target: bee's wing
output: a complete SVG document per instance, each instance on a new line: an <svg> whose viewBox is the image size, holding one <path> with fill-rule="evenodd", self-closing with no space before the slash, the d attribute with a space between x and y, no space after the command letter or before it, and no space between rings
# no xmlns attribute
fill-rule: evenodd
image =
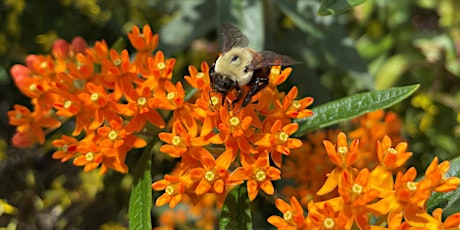
<svg viewBox="0 0 460 230"><path fill-rule="evenodd" d="M223 23L222 28L222 32L223 46L222 53L225 53L231 49L231 48L239 46L240 47L245 47L249 44L249 40L248 39L240 30L229 23Z"/></svg>
<svg viewBox="0 0 460 230"><path fill-rule="evenodd" d="M278 54L274 52L270 51L260 51L262 52L254 53L253 57L253 61L248 65L248 69L253 70L271 66L289 66L301 63L287 56Z"/></svg>

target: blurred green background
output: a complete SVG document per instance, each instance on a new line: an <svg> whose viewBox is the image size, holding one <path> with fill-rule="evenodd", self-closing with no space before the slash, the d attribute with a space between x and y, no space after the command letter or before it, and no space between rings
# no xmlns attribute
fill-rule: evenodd
<svg viewBox="0 0 460 230"><path fill-rule="evenodd" d="M296 66L287 83L282 85L282 90L295 85L300 89L299 97L314 96L316 105L359 92L413 84L422 84L415 95L390 109L399 114L404 123L404 134L409 143L409 150L415 153L409 164L423 171L435 154L442 160L452 159L460 154L460 13L460 0L407 0L403 1L381 0L368 1L350 11L334 16L317 16L320 1L294 0L277 1L273 0L258 1L192 0L179 1L141 0L122 1L100 0L0 0L0 216L0 227L23 229L123 229L128 226L127 211L131 176L112 172L102 177L97 173L84 173L70 162L64 163L51 159L50 143L29 149L16 149L9 144L15 128L9 126L6 114L15 104L30 106L29 101L15 87L8 70L13 64L24 63L27 54L48 54L54 39L63 38L70 42L73 37L82 36L90 46L96 41L104 39L111 47L133 49L128 45L126 33L135 25L149 24L155 33L160 33L160 44L158 49L177 60L174 75L174 80L182 80L189 65L199 66L203 60L210 64L216 59L220 48L218 32L222 22L230 22L239 27L249 38L251 47L258 50L270 50L293 57L304 64ZM255 218L254 226L266 227L265 219L269 214L259 213ZM15 213L7 213L7 203L17 208ZM171 167L172 163L167 162L160 167ZM131 158L140 157L130 153Z"/></svg>

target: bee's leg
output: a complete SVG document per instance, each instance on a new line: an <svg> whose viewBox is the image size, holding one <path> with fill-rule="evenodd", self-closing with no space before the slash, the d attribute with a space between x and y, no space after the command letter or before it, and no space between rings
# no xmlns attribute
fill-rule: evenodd
<svg viewBox="0 0 460 230"><path fill-rule="evenodd" d="M251 87L243 102L242 107L244 107L248 104L249 104L253 96L255 95L261 90L267 86L269 82L269 78L267 77L257 77Z"/></svg>

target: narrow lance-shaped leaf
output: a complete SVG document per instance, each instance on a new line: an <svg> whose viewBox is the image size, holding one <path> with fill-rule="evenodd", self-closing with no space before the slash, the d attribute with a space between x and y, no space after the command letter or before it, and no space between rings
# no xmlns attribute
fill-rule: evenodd
<svg viewBox="0 0 460 230"><path fill-rule="evenodd" d="M151 222L152 191L151 185L152 181L151 176L151 155L150 148L146 147L134 170L135 170L133 175L134 179L129 203L129 229L136 229L148 230L152 229Z"/></svg>
<svg viewBox="0 0 460 230"><path fill-rule="evenodd" d="M248 195L247 190L246 184L242 184L235 188L228 194L224 204L222 210L220 221L220 230L226 230L240 229L238 230L252 229L252 216L250 208L250 203Z"/></svg>
<svg viewBox="0 0 460 230"><path fill-rule="evenodd" d="M320 7L318 11L318 15L322 16L339 14L351 9L352 8L366 1L367 0L323 0Z"/></svg>
<svg viewBox="0 0 460 230"><path fill-rule="evenodd" d="M409 85L411 86L389 88L389 89L363 93L350 96L318 106L312 109L314 115L311 117L295 120L295 122L299 123L299 128L295 135L296 136L304 136L307 132L332 125L342 121L350 119L372 111L387 108L406 98L416 91L419 85Z"/></svg>

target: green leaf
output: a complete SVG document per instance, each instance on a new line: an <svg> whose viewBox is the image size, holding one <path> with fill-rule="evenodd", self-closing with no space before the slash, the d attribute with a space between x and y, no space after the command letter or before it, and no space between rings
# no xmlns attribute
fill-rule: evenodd
<svg viewBox="0 0 460 230"><path fill-rule="evenodd" d="M135 170L133 174L134 180L129 203L129 229L135 229L148 230L152 229L151 222L152 191L151 185L152 181L151 174L151 157L150 148L146 147L134 170Z"/></svg>
<svg viewBox="0 0 460 230"><path fill-rule="evenodd" d="M342 13L356 6L365 2L365 0L323 0L319 9L317 13L318 15L323 16L330 15L334 15Z"/></svg>
<svg viewBox="0 0 460 230"><path fill-rule="evenodd" d="M388 108L390 106L410 96L420 85L409 85L411 86L389 88L389 89L363 93L350 96L318 106L312 109L314 115L311 117L295 120L295 122L299 123L299 129L294 136L304 136L307 132L332 125L342 121L347 120L366 113L380 109Z"/></svg>
<svg viewBox="0 0 460 230"><path fill-rule="evenodd" d="M253 229L252 222L252 216L250 208L250 203L249 198L247 192L246 184L242 184L235 188L228 194L224 204L222 210L220 221L220 229L223 230L227 229L230 230L237 229L241 230L248 229Z"/></svg>
<svg viewBox="0 0 460 230"><path fill-rule="evenodd" d="M447 193L436 193L438 192L433 193L427 203L427 213L432 213L433 210L437 208L443 208L443 216L446 217L458 212L460 212L460 187L456 191L452 191ZM453 176L460 177L460 156L450 161L450 166L449 170L446 174L446 178L453 177Z"/></svg>

